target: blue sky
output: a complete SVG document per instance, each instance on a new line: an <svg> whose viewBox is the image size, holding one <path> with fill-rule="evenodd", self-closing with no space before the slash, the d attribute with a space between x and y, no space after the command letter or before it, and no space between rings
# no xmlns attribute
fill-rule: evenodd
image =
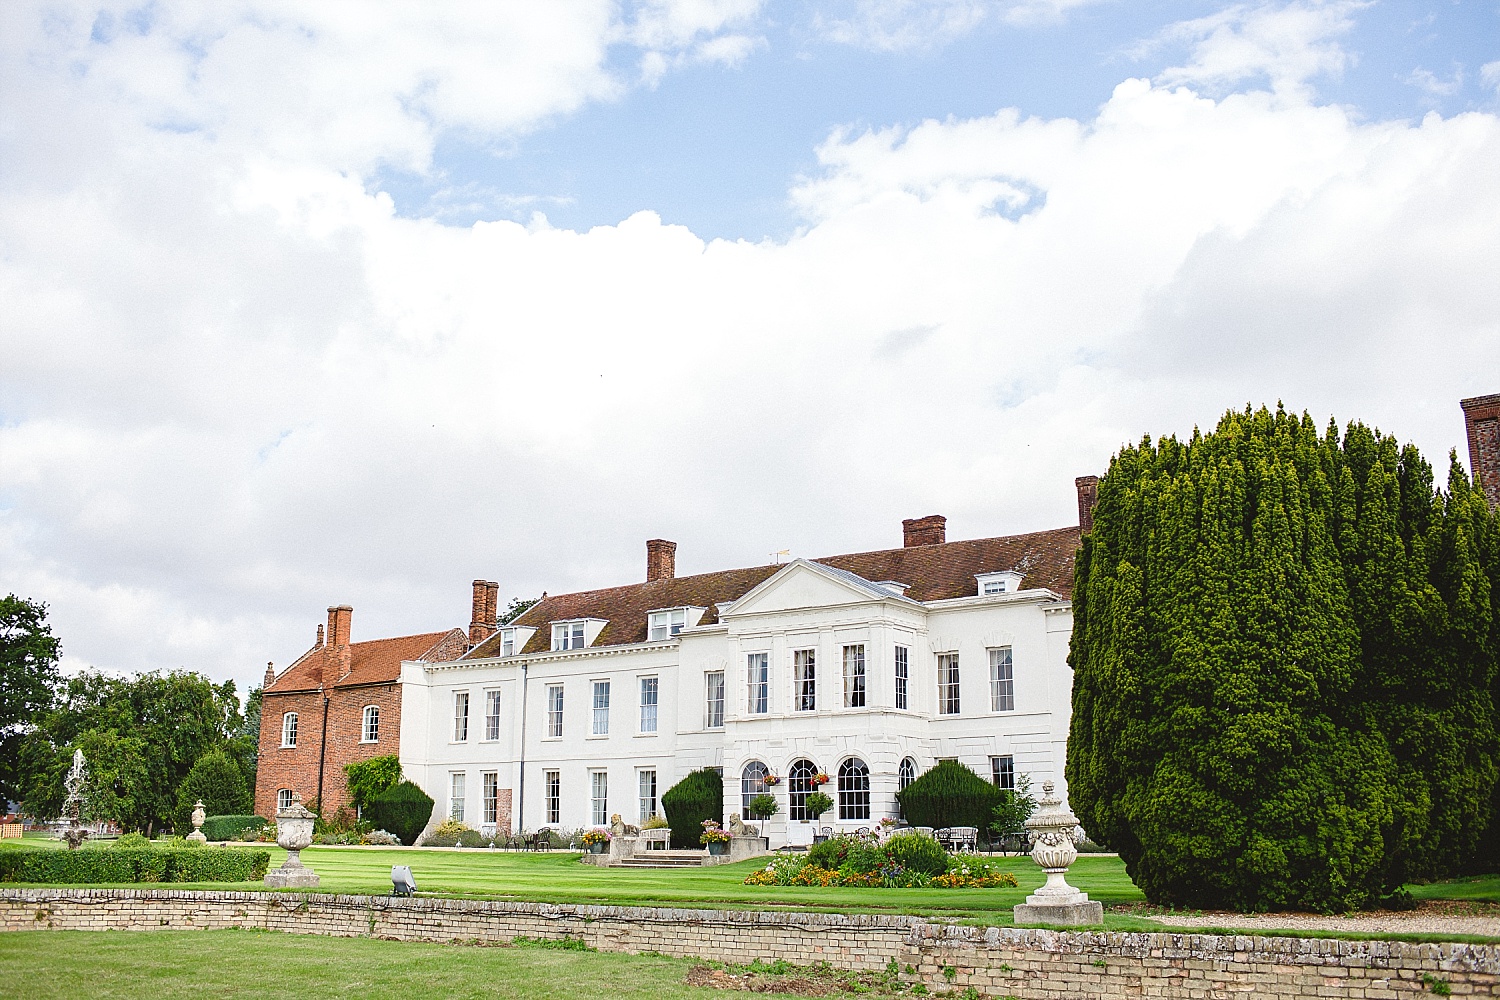
<svg viewBox="0 0 1500 1000"><path fill-rule="evenodd" d="M854 5L784 2L771 3L753 26L762 43L739 65L701 64L669 73L657 83L549 120L534 132L497 142L450 134L440 142L430 174L383 170L371 182L394 196L399 212L462 224L483 218L526 219L539 210L555 225L573 228L609 225L646 208L707 238L785 238L801 221L785 195L798 177L818 171L815 149L835 128L860 129L916 124L927 118L974 118L1011 106L1029 115L1089 120L1122 78L1150 75L1187 57L1188 40L1162 36L1170 25L1214 15L1237 5L1199 2L1101 2L1015 23L990 15L964 34L890 51L830 38L816 20L847 15ZM1382 1L1350 10L1351 29L1339 39L1349 58L1342 70L1312 79L1319 95L1370 119L1417 119L1432 110L1445 115L1495 107L1495 86L1481 78L1481 67L1500 58L1500 2L1471 0L1425 3ZM614 69L628 77L633 51L616 50Z"/></svg>

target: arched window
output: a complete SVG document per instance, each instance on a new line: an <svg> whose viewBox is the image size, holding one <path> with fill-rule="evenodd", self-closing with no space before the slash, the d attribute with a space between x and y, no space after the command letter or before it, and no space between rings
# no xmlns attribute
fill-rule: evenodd
<svg viewBox="0 0 1500 1000"><path fill-rule="evenodd" d="M916 762L908 756L901 761L898 772L898 792L903 791L916 779ZM898 797L897 801L898 815L904 820L904 809L901 805Z"/></svg>
<svg viewBox="0 0 1500 1000"><path fill-rule="evenodd" d="M289 808L293 801L293 793L291 789L283 788L278 790L277 795L277 808L278 812L283 811Z"/></svg>
<svg viewBox="0 0 1500 1000"><path fill-rule="evenodd" d="M800 759L792 764L788 771L789 819L796 821L809 821L818 819L806 809L806 800L815 789L814 778L818 772L816 767L810 760Z"/></svg>
<svg viewBox="0 0 1500 1000"><path fill-rule="evenodd" d="M759 795L770 793L770 787L764 782L769 773L767 766L758 760L753 760L746 764L742 772L742 816L747 819L752 818L751 801Z"/></svg>
<svg viewBox="0 0 1500 1000"><path fill-rule="evenodd" d="M289 748L296 747L297 743L298 713L294 712L288 712L283 714L282 739L282 746Z"/></svg>
<svg viewBox="0 0 1500 1000"><path fill-rule="evenodd" d="M868 820L871 815L870 792L870 777L867 765L860 758L851 758L840 764L837 775L838 806L839 820Z"/></svg>
<svg viewBox="0 0 1500 1000"><path fill-rule="evenodd" d="M378 706L374 705L364 707L363 716L361 742L366 743L377 743L379 736L379 721L380 711Z"/></svg>

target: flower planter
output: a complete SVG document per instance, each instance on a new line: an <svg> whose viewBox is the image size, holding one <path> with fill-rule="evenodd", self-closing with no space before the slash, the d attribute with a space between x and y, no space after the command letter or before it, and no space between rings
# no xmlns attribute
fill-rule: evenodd
<svg viewBox="0 0 1500 1000"><path fill-rule="evenodd" d="M604 854L607 844L603 842L599 842L597 843L588 844L589 853L594 854Z"/></svg>
<svg viewBox="0 0 1500 1000"><path fill-rule="evenodd" d="M729 846L728 842L722 841L712 841L707 846L709 855L720 856L727 854Z"/></svg>

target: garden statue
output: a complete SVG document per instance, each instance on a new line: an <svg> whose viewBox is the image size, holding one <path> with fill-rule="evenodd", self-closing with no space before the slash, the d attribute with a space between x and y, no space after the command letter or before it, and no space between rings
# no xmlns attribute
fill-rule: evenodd
<svg viewBox="0 0 1500 1000"><path fill-rule="evenodd" d="M80 825L83 797L88 781L85 759L81 750L75 749L72 767L64 782L67 794L63 807L63 814L69 821L69 827L61 833L69 849L77 849L89 835L89 831Z"/></svg>
<svg viewBox="0 0 1500 1000"><path fill-rule="evenodd" d="M731 813L729 820L729 831L733 837L749 837L758 836L758 830L755 826L747 824L742 820L740 813Z"/></svg>
<svg viewBox="0 0 1500 1000"><path fill-rule="evenodd" d="M263 879L266 885L279 888L311 888L319 885L319 877L311 868L304 865L300 859L300 851L311 845L316 815L303 806L299 794L293 792L293 800L288 806L277 813L277 844L289 852L286 861L278 868L268 872Z"/></svg>
<svg viewBox="0 0 1500 1000"><path fill-rule="evenodd" d="M201 831L201 827L205 821L206 815L203 802L199 799L196 803L190 819L195 829L184 839L201 843L207 843L207 838Z"/></svg>
<svg viewBox="0 0 1500 1000"><path fill-rule="evenodd" d="M1033 843L1031 856L1047 875L1047 883L1028 897L1026 903L1014 906L1015 925L1046 924L1070 926L1103 924L1102 905L1067 883L1064 875L1077 856L1073 832L1079 821L1054 793L1054 784L1050 781L1043 784L1043 795L1036 812L1024 822Z"/></svg>
<svg viewBox="0 0 1500 1000"><path fill-rule="evenodd" d="M619 813L612 815L609 829L613 838L636 837L642 832L638 826L625 823Z"/></svg>

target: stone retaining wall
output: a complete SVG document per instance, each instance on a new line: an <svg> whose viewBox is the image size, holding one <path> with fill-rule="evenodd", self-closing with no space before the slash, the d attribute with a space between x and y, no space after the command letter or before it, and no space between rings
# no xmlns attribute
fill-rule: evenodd
<svg viewBox="0 0 1500 1000"><path fill-rule="evenodd" d="M601 951L643 952L742 962L781 959L804 965L822 961L842 970L880 971L893 960L934 989L975 987L986 996L1026 998L1122 997L1391 998L1427 993L1441 981L1456 995L1500 996L1500 946L1154 933L1076 932L948 925L918 917L603 906L290 893L127 889L0 889L0 930L128 930L248 928L341 936L371 936L401 940L507 942L516 937L581 939Z"/></svg>

